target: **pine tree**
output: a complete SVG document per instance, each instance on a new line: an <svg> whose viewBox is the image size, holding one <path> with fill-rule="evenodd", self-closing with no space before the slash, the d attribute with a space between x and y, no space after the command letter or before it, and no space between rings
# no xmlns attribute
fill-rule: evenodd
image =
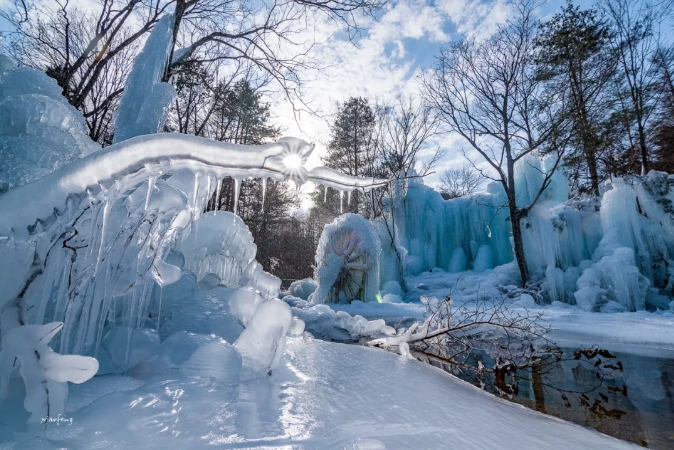
<svg viewBox="0 0 674 450"><path fill-rule="evenodd" d="M360 97L353 97L340 106L337 116L331 128L331 139L327 147L328 154L323 160L324 165L354 176L372 176L371 155L374 150L372 139L376 120L375 115L367 99ZM350 203L343 208L343 212L359 212L362 201L362 193L355 191L350 197ZM328 209L333 212L341 209L339 205L339 194L331 191L328 195L328 201L331 205ZM320 192L314 199L316 204L320 206L323 202L323 196ZM343 202L348 200L346 195Z"/></svg>
<svg viewBox="0 0 674 450"><path fill-rule="evenodd" d="M563 93L566 107L574 122L573 134L571 142L575 150L566 156L566 162L571 178L580 178L584 169L589 173L590 189L595 195L599 195L599 185L601 178L599 165L600 153L606 144L603 134L603 122L608 104L606 97L607 86L615 71L615 57L609 49L610 30L608 25L598 18L597 12L591 9L582 10L569 0L566 7L547 22L541 25L540 35L536 42L537 54L537 77L550 83L556 91Z"/></svg>

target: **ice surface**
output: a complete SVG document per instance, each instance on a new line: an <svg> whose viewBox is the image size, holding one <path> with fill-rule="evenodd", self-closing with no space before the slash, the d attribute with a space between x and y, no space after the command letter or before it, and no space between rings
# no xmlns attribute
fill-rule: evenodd
<svg viewBox="0 0 674 450"><path fill-rule="evenodd" d="M138 136L160 132L164 124L171 104L176 94L173 84L161 82L167 66L169 57L173 44L173 30L175 22L174 16L169 14L161 17L152 30L142 50L135 59L124 90L117 113L115 123L114 142L120 142Z"/></svg>
<svg viewBox="0 0 674 450"><path fill-rule="evenodd" d="M67 415L73 419L73 426L50 427L39 438L21 437L24 448L34 448L41 442L56 448L92 448L104 439L105 445L115 448L182 448L205 447L238 448L244 447L314 449L355 448L420 449L446 449L449 441L457 448L471 450L497 447L505 449L618 449L637 448L632 445L494 397L439 370L415 361L405 360L394 354L352 345L344 345L300 338L290 338L284 364L272 377L230 384L182 377L174 373L136 389L114 391ZM108 383L121 384L112 377ZM20 437L9 432L9 439ZM107 391L99 386L102 395Z"/></svg>

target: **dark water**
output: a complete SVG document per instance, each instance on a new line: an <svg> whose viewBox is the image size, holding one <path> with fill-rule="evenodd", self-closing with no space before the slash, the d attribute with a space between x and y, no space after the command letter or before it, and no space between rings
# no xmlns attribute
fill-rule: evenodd
<svg viewBox="0 0 674 450"><path fill-rule="evenodd" d="M571 360L547 366L543 375L532 370L520 371L511 383L511 391L507 393L497 387L493 379L482 378L486 390L528 407L575 423L593 428L603 433L653 449L674 449L674 359L642 356L613 352L622 370L616 370L600 378L591 363ZM453 374L473 384L480 385L473 372L462 370L422 354L415 353L418 358ZM489 367L487 358L482 362Z"/></svg>

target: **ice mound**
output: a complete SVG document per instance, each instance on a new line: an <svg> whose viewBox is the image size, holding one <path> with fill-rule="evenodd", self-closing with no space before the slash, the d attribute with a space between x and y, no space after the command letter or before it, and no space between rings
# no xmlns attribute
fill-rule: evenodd
<svg viewBox="0 0 674 450"><path fill-rule="evenodd" d="M25 67L16 68L6 56L0 54L0 161L0 193L28 183L49 174L56 169L96 150L99 146L89 139L85 121L78 111L67 102L55 80L39 70Z"/></svg>
<svg viewBox="0 0 674 450"><path fill-rule="evenodd" d="M234 345L241 355L243 361L243 365L260 374L266 373L278 367L282 355L285 348L286 336L292 320L292 316L289 306L281 300L268 300L260 305L255 312L246 328Z"/></svg>
<svg viewBox="0 0 674 450"><path fill-rule="evenodd" d="M317 287L317 282L310 278L305 279L293 281L289 287L288 292L292 296L300 298L304 300L308 300L309 296L314 293Z"/></svg>
<svg viewBox="0 0 674 450"><path fill-rule="evenodd" d="M244 271L250 263L254 261L257 249L253 241L252 235L242 219L230 212L222 211L212 211L201 216L197 226L193 227L181 244L181 250L185 258L185 268L195 274L198 280L202 280L208 273L216 274L220 279L220 283L226 286L239 286Z"/></svg>
<svg viewBox="0 0 674 450"><path fill-rule="evenodd" d="M218 341L203 343L198 348L181 367L181 372L186 376L191 377L206 378L210 377L220 382L231 382L238 378L242 365L242 357L236 349L226 342Z"/></svg>
<svg viewBox="0 0 674 450"><path fill-rule="evenodd" d="M378 235L371 223L358 214L344 214L323 229L316 253L316 277L318 281L318 286L310 299L315 303L349 303L354 300L369 301L375 301L380 288L379 260L381 253L381 246Z"/></svg>
<svg viewBox="0 0 674 450"><path fill-rule="evenodd" d="M226 342L225 340L213 335L198 334L185 331L178 331L170 336L160 344L158 358L166 363L167 367L174 368L180 368L202 344L208 343L213 341Z"/></svg>
<svg viewBox="0 0 674 450"><path fill-rule="evenodd" d="M156 330L143 328L137 329L131 329L125 326L117 326L108 330L105 334L98 352L97 357L100 363L99 375L111 373L122 373L139 363L157 354L160 346L160 339Z"/></svg>
<svg viewBox="0 0 674 450"><path fill-rule="evenodd" d="M357 341L362 337L374 337L389 336L395 334L395 329L387 325L383 319L368 320L360 315L352 316L344 311L335 311L326 304L314 304L291 296L287 296L282 299L292 307L292 313L304 323L305 329L316 337L331 340L345 342Z"/></svg>

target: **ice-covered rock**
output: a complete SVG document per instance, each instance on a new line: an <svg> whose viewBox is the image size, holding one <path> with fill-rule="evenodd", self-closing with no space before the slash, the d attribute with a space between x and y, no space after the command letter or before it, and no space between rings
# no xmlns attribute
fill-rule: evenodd
<svg viewBox="0 0 674 450"><path fill-rule="evenodd" d="M300 298L306 301L312 293L313 294L317 287L317 282L310 278L305 279L293 281L289 287L288 291L290 295Z"/></svg>

